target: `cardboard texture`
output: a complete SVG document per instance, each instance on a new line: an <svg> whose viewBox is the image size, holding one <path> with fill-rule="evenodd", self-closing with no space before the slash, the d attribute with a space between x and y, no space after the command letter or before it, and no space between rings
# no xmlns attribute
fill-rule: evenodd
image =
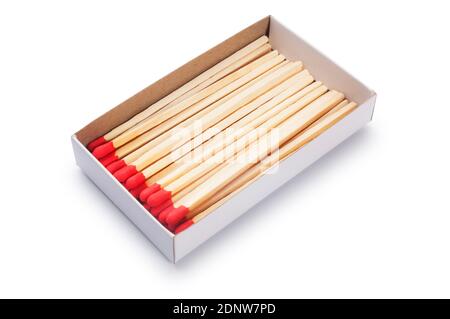
<svg viewBox="0 0 450 319"><path fill-rule="evenodd" d="M194 59L148 87L92 122L72 136L72 143L77 164L86 174L170 261L176 262L189 253L219 231L224 228L256 204L347 138L371 120L375 104L376 94L321 53L284 26L274 18L270 16L259 21ZM331 89L335 89L344 93L346 97L358 103L358 108L332 127L312 141L280 162L276 173L258 176L244 187L230 195L226 201L198 223L176 235L168 231L150 214L142 206L90 153L85 147L88 142L106 133L214 65L256 39L263 35L268 35L273 48L291 60L301 60L316 79L321 81Z"/></svg>

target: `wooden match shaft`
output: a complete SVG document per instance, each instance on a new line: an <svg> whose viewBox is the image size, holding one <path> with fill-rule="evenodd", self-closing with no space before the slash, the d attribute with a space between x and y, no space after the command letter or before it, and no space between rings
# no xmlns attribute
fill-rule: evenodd
<svg viewBox="0 0 450 319"><path fill-rule="evenodd" d="M209 107L213 104L218 102L229 94L250 82L260 75L255 73L265 67L264 73L280 64L280 59L284 61L284 57L279 55L277 51L275 50L254 61L205 89L180 103L185 106L200 94L204 94L207 90L211 95L200 101L190 106L185 108L175 115L166 119L160 123L162 111L158 113L159 119L155 119L156 115L145 120L122 134L112 141L98 147L93 151L93 155L97 158L110 157L113 159L117 159L115 150L120 143L120 139L124 139L124 136L128 136L126 139L138 134L141 130L143 135L152 134L155 129L157 131L162 128L167 129L165 121L172 122L174 118L178 119L177 123L184 120L188 117ZM131 141L129 145L139 146L146 142L142 135L135 139L141 143L137 144ZM221 88L217 87L224 81L232 81L231 83ZM177 104L171 108L180 111ZM158 122L157 127L152 126ZM104 158L101 163L106 163ZM161 132L155 132L153 133L161 134ZM184 118L179 117L184 114ZM143 132L147 129L147 133ZM106 162L110 161L107 158Z"/></svg>
<svg viewBox="0 0 450 319"><path fill-rule="evenodd" d="M115 152L100 160L113 175L118 170L128 165L139 158L145 153L163 141L176 134L178 128L177 124L186 126L197 121L217 107L241 92L290 62L283 61L231 93L227 95L200 111L198 111L196 104L173 117L116 150Z"/></svg>
<svg viewBox="0 0 450 319"><path fill-rule="evenodd" d="M113 166L117 164L121 168L112 173L119 181L124 182L132 176L141 172L144 168L168 154L172 150L177 148L185 143L189 140L201 134L206 130L220 121L267 90L268 90L302 70L302 62L289 62L275 71L265 76L255 83L224 102L219 104L203 115L200 119L193 122L189 121L189 125L180 125L167 137L156 143L156 140L148 143L144 146L147 150L143 153L141 153L138 159L126 165L124 160L118 161ZM141 173L140 176L133 177L140 179L139 183L144 183L145 179ZM271 65L262 65L261 68L271 70ZM255 70L259 74L261 70Z"/></svg>
<svg viewBox="0 0 450 319"><path fill-rule="evenodd" d="M145 110L136 115L131 119L115 128L104 136L105 140L109 141L158 111L166 105L179 97L224 69L228 67L237 61L268 42L268 37L263 36L238 51L215 65L165 97L150 106Z"/></svg>
<svg viewBox="0 0 450 319"><path fill-rule="evenodd" d="M148 166L168 154L173 150L181 146L189 140L194 139L212 126L218 123L231 114L254 99L301 71L302 67L301 62L290 62L262 79L225 102L212 109L199 120L185 127L180 126L183 130L179 131L157 144L149 143L154 145L150 150L143 154L136 160L115 172L114 175L119 181L123 182L133 176L132 181L127 181L126 187L129 188L145 182L145 177L140 172Z"/></svg>
<svg viewBox="0 0 450 319"><path fill-rule="evenodd" d="M199 164L194 161L187 162L184 166L179 167L176 171L163 178L159 183L165 190L175 194L188 185L192 181L206 173L221 163L225 162L237 153L244 152L246 146L254 142L259 138L263 138L273 129L277 127L296 113L300 111L309 104L318 98L326 92L327 88L322 85L287 107L271 117L266 117L262 124L236 141L228 145L213 156L207 160Z"/></svg>
<svg viewBox="0 0 450 319"><path fill-rule="evenodd" d="M240 86L241 82L237 81L243 78L248 79L245 75L247 75L262 65L266 65L266 61L273 61L273 63L277 64L284 60L284 57L279 55L277 51L273 51L232 73L200 91L177 104L165 109L135 125L112 140L113 144L115 148L122 146L127 142L140 135L189 107L201 101L201 104L205 107L231 92ZM252 79L250 78L247 82Z"/></svg>
<svg viewBox="0 0 450 319"><path fill-rule="evenodd" d="M295 74L301 71L302 67L301 62L296 62L285 66L273 73L268 77L255 84L213 110L201 119L202 128L201 131L195 123L184 128L184 133L173 137L163 142L141 156L138 160L132 163L139 172L152 163L166 155L173 149L182 145L189 140L202 133L207 129L222 119L235 111L252 100L285 80Z"/></svg>
<svg viewBox="0 0 450 319"><path fill-rule="evenodd" d="M180 164L192 157L196 149L212 149L214 145L218 145L215 140L211 138L229 128L233 130L247 126L251 121L255 120L263 113L268 111L274 106L282 102L298 91L310 84L313 80L308 71L304 70L261 96L255 100L244 106L214 126L213 129L206 130L204 134L199 137L200 143L195 140L187 142L176 150L176 153L172 152L146 168L142 172L145 177L148 178L160 171L173 162L179 160ZM226 136L231 140L239 136L230 137ZM194 148L192 146L197 144L202 144ZM208 154L212 154L214 150L210 150ZM244 134L243 129L238 132ZM209 156L203 152L202 155ZM203 145L201 141L206 141Z"/></svg>
<svg viewBox="0 0 450 319"><path fill-rule="evenodd" d="M169 137L176 128L174 127L181 123L184 125L188 125L199 119L216 107L239 93L287 63L289 63L285 61L270 69L256 78L242 86L241 87L200 111L198 111L197 104L183 111L133 140L126 144L116 150L116 155L118 159L124 158L125 162L128 164L139 158L143 154L165 139Z"/></svg>
<svg viewBox="0 0 450 319"><path fill-rule="evenodd" d="M182 164L152 184L147 184L149 188L144 191L140 195L141 201L146 201L149 207L157 207L168 200L181 191L192 183L193 180L196 180L233 156L237 153L244 152L245 147L261 136L268 136L269 131L327 91L326 87L320 86L314 89L310 89L314 86L313 84L296 94L298 101L294 100L287 100L291 105L287 106L282 103L280 108L276 107L272 109L257 120L260 122L252 122L249 126L250 131L247 134L236 140L233 137L228 145L219 144L218 152L207 160L199 163L195 159ZM163 221L164 217L158 216ZM128 180L126 185L130 187ZM305 96L301 98L299 94ZM134 177L129 179L134 180Z"/></svg>
<svg viewBox="0 0 450 319"><path fill-rule="evenodd" d="M270 148L266 149L258 149L258 144L254 141L242 155L242 159L229 164L208 180L208 182L202 184L193 191L174 204L175 207L183 206L191 210L195 209L221 188L225 187L229 183L260 159L264 158L267 154L276 150L273 144L270 144ZM279 139L280 144L284 143L322 116L335 106L341 102L344 98L343 94L335 91L331 91L323 95L295 114L278 127Z"/></svg>
<svg viewBox="0 0 450 319"><path fill-rule="evenodd" d="M270 164L279 162L286 158L308 143L338 122L356 108L357 104L353 102L349 102L346 99L314 123L304 131L300 133L282 146L278 153L271 155L265 162ZM229 197L238 192L264 173L270 167L263 162L260 162L254 166L215 194L197 208L189 212L185 219L193 219L193 222L196 223L225 202Z"/></svg>
<svg viewBox="0 0 450 319"><path fill-rule="evenodd" d="M244 146L243 141L249 143L251 138L257 138L253 133L256 128L261 135L263 129L267 130L279 123L297 111L311 101L326 91L325 87L318 90L313 93L312 92L321 86L321 82L316 82L297 92L293 95L288 95L293 91L288 91L287 96L283 94L267 102L265 106L269 108L266 112L260 115L256 113L256 117L245 122L245 126L238 127L220 143L213 140L207 142L206 147L202 150L201 157L191 159L187 157L180 160L177 166L172 168L171 172L160 178L156 183L165 187L189 171L193 169L213 154L223 151L222 154L235 147L233 143L238 143L239 148ZM293 104L309 94L309 96L303 99L303 103ZM172 191L176 191L169 186L167 190ZM300 87L304 85L300 82ZM249 138L249 134L253 135Z"/></svg>
<svg viewBox="0 0 450 319"><path fill-rule="evenodd" d="M174 196L172 198L165 201L160 205L156 208L151 207L147 204L144 204L144 207L156 217L158 217L161 212L172 205L173 202L181 198L186 195L191 191L204 182L222 168L222 164L217 167L192 183L190 185ZM142 200L140 200L144 203L146 202Z"/></svg>
<svg viewBox="0 0 450 319"><path fill-rule="evenodd" d="M176 194L171 198L172 202L175 202L179 200L185 196L190 192L200 185L206 181L226 165L226 163L224 163L219 165L214 169L209 172L196 180L181 191Z"/></svg>
<svg viewBox="0 0 450 319"><path fill-rule="evenodd" d="M250 117L247 116L243 118L238 122L232 124L229 128L231 130L236 130L243 126L248 125L252 119L258 117L267 112L271 108L276 105L278 98L268 102L262 106L258 107L256 110L252 111L252 116ZM171 164L154 175L147 180L147 184L149 185L158 181L158 180L172 171L179 165L178 161L184 160L184 158ZM206 141L205 145L210 143L214 143L217 141L212 140ZM147 144L153 144L150 148L154 147L155 143L151 142ZM154 142L160 142L158 137ZM137 158L144 153L140 153L136 158ZM259 98L252 102L250 103L255 103ZM318 82L319 86L322 84ZM128 158L127 156L124 160ZM312 89L316 87L312 87ZM278 66L273 69L278 67Z"/></svg>
<svg viewBox="0 0 450 319"><path fill-rule="evenodd" d="M319 120L323 119L327 116L339 110L344 106L348 104L350 102L346 99L344 99L344 100L334 107L319 119ZM314 125L316 124L315 122Z"/></svg>
<svg viewBox="0 0 450 319"><path fill-rule="evenodd" d="M271 51L271 45L267 43L246 55L226 68L216 74L191 90L187 92L170 103L165 107L170 107L181 102L183 100L191 96L205 88L237 70L242 67L266 54Z"/></svg>

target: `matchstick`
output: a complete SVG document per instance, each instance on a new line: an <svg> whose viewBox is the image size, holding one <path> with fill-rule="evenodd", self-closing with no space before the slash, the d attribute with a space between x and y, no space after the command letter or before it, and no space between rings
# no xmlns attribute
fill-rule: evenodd
<svg viewBox="0 0 450 319"><path fill-rule="evenodd" d="M223 162L225 162L245 148L247 145L252 143L259 138L267 136L271 130L275 128L325 93L328 89L322 85L305 95L294 103L284 108L275 108L273 114L267 115L260 119L259 126L250 125L249 127L255 127L255 129L225 147L210 158L198 165L195 161L189 161L157 182L161 189L147 198L147 203L151 207L159 206L163 202L171 198L172 195L177 193L191 183L191 181L200 177Z"/></svg>
<svg viewBox="0 0 450 319"><path fill-rule="evenodd" d="M209 113L202 117L201 122L202 128L195 123L184 128L180 134L173 136L159 144L144 154L137 160L131 164L117 171L114 175L120 182L124 182L131 176L136 174L154 162L158 160L167 154L172 150L182 145L191 139L202 133L206 130L244 105L248 103L270 89L294 75L302 70L302 62L295 62L286 65L255 84L214 109Z"/></svg>
<svg viewBox="0 0 450 319"><path fill-rule="evenodd" d="M133 140L119 148L113 153L101 159L100 162L112 173L136 160L146 152L153 148L157 144L173 135L175 130L177 129L176 125L181 124L185 126L191 124L200 119L219 105L225 102L241 92L272 73L289 62L283 60L283 62L275 66L239 88L231 93L223 97L219 100L199 111L198 104L191 107L183 111Z"/></svg>
<svg viewBox="0 0 450 319"><path fill-rule="evenodd" d="M218 142L213 139L206 142L199 157L191 159L191 154L187 154L176 162L170 165L169 171L162 174L158 174L146 181L148 188L143 190L140 196L140 201L146 201L148 197L198 165L203 161L213 154L217 153L227 147L229 150L231 144L247 135L272 118L279 122L281 116L287 117L287 113L278 114L322 85L319 81L309 85L305 88L304 84L308 83L310 79L306 79L307 83L299 83L298 87L294 86L269 101L241 121L234 124L230 127L230 134L222 141ZM132 182L132 179L142 179L138 174L129 179L126 183ZM152 167L150 166L142 172L148 177L152 172L145 171ZM318 96L318 91L314 94L310 95L309 100ZM308 101L308 99L304 99L304 106ZM274 125L274 120L267 125ZM260 128L259 133L262 132Z"/></svg>
<svg viewBox="0 0 450 319"><path fill-rule="evenodd" d="M224 77L234 72L240 68L268 53L271 51L271 45L267 43L253 51L248 54L242 58L221 71L202 83L173 101L165 107L170 107L181 102L183 100L191 96L214 83L218 81Z"/></svg>
<svg viewBox="0 0 450 319"><path fill-rule="evenodd" d="M259 117L268 111L275 106L285 98L281 95L284 95L289 92L284 92L278 96L270 101L256 108L256 110L252 111L250 116L247 115L240 120L234 123L225 130L233 132L238 130L243 127L248 125L254 119ZM147 180L146 184L150 185L155 182L162 177L166 175L179 165L179 163L185 160L186 156L190 156L190 154L186 154L180 159L174 162L151 177ZM216 143L223 143L223 141L217 142L215 138L203 143L206 147L210 147L208 145ZM160 143L159 136L157 139L145 145L145 147L149 146L148 150L155 146L154 142ZM311 90L321 85L320 81L313 84L318 86L309 85L309 87ZM196 141L197 137L193 139L193 145L197 145ZM262 97L260 97L250 103L255 103ZM143 153L140 153L135 159L139 158ZM274 68L274 69L278 68L281 64ZM139 151L143 148L143 146ZM109 165L107 168L109 169ZM233 136L229 137L232 138Z"/></svg>
<svg viewBox="0 0 450 319"><path fill-rule="evenodd" d="M130 165L117 171L114 175L120 182L124 182L131 176L136 174L154 162L158 160L167 154L173 149L183 145L184 143L200 134L204 131L252 100L263 94L270 89L302 70L302 62L296 62L287 65L279 69L253 86L248 88L216 108L202 118L202 128L200 129L195 123L184 128L184 133L170 138L157 145L152 149L144 154Z"/></svg>
<svg viewBox="0 0 450 319"><path fill-rule="evenodd" d="M124 123L115 128L108 133L92 141L88 144L88 148L91 152L98 146L110 141L124 132L153 114L157 112L167 105L181 96L228 67L240 59L244 57L253 51L264 45L268 42L267 36L263 36L241 49L204 72L168 95L150 106L145 110L136 115Z"/></svg>
<svg viewBox="0 0 450 319"><path fill-rule="evenodd" d="M160 213L168 207L173 205L173 201L177 201L200 185L207 180L222 168L225 164L220 165L192 183L187 187L180 192L175 195L170 199L164 202L158 207L152 207L143 201L146 208L153 216L158 217ZM141 193L142 195L142 190Z"/></svg>
<svg viewBox="0 0 450 319"><path fill-rule="evenodd" d="M269 69L275 65L281 63L285 58L276 51L273 51L234 72L200 91L179 103L161 111L135 125L113 139L109 142L95 148L92 153L95 157L99 159L113 152L119 147L175 115L190 107L198 102L203 108L216 101Z"/></svg>
<svg viewBox="0 0 450 319"><path fill-rule="evenodd" d="M170 212L168 213L165 221L170 229L174 229L190 212L198 207L217 191L225 186L253 165L253 163L267 156L267 154L275 150L274 145L270 144L269 148L265 149L258 149L258 143L254 142L241 154L242 159L228 165L218 172L214 176L183 198L173 205L175 207L169 207ZM307 127L330 110L344 99L344 94L334 91L330 91L314 101L297 113L292 116L278 127L279 137L279 144L282 144Z"/></svg>
<svg viewBox="0 0 450 319"><path fill-rule="evenodd" d="M306 69L298 74L287 80L259 97L230 115L218 123L211 129L206 130L202 135L198 136L199 142L195 139L186 143L149 166L139 173L127 179L126 186L129 190L138 186L146 180L169 165L173 162L178 160L183 163L190 159L197 149L201 150L203 156L208 156L219 149L215 146L225 145L227 143L218 143L212 138L217 134L222 132L226 129L236 131L239 135L234 134L226 137L229 143L248 132L255 123L248 125L259 117L264 113L270 110L275 106L307 86L313 82L313 78ZM257 123L262 123L263 119ZM198 161L195 159L190 162Z"/></svg>
<svg viewBox="0 0 450 319"><path fill-rule="evenodd" d="M356 107L356 103L352 102L349 106L348 100L344 100L312 124L304 131L301 132L281 146L278 152L273 153L262 161L259 162L254 166L218 192L207 201L191 212L186 216L187 220L191 218L205 210L213 204L229 194L235 190L246 181L251 180L255 177L276 164L297 150L299 145L298 141L300 140L306 143L323 132L328 126L320 124L321 122L326 120L328 121L333 120L330 116L340 110L347 105L345 115ZM173 200L174 202L180 199L177 193L177 198Z"/></svg>
<svg viewBox="0 0 450 319"><path fill-rule="evenodd" d="M311 141L345 117L355 109L358 104L345 100L335 107L321 118L310 126L310 127L293 138L281 147L278 153L270 156L267 162L271 163L281 161ZM175 230L175 234L177 234L203 219L232 196L264 173L267 167L262 161L247 171L211 197L205 202L186 216L187 220L178 226Z"/></svg>

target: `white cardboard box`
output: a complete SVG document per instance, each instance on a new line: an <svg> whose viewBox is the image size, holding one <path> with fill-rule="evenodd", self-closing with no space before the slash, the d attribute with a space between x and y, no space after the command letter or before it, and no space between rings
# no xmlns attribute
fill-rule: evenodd
<svg viewBox="0 0 450 319"><path fill-rule="evenodd" d="M72 136L72 144L77 164L84 172L171 262L176 262L221 230L271 193L295 176L358 130L371 120L376 100L376 94L360 82L279 22L274 17L269 16L248 27L145 89L97 119ZM136 114L218 62L264 34L268 35L273 48L291 60L301 60L314 77L321 81L331 89L335 89L345 93L347 98L360 104L355 110L335 125L306 145L279 163L277 173L262 175L236 194L198 223L175 236L159 223L91 154L85 146L89 141L104 134L119 124Z"/></svg>

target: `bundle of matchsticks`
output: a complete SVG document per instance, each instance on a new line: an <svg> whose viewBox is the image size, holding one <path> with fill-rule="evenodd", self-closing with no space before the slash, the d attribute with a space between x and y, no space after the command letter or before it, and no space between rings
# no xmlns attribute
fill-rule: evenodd
<svg viewBox="0 0 450 319"><path fill-rule="evenodd" d="M88 144L89 150L143 205L150 213L172 232L178 233L201 220L230 197L266 171L316 137L356 108L356 104L345 99L344 94L329 89L320 82L316 81L300 61L289 61L270 45L267 37L263 36L212 67L119 126Z"/></svg>

